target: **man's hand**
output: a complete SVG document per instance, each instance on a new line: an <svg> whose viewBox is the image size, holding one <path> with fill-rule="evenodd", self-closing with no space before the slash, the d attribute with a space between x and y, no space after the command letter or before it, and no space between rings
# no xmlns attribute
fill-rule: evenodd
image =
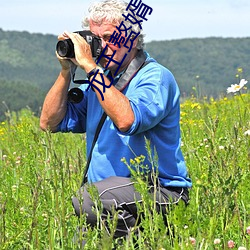
<svg viewBox="0 0 250 250"><path fill-rule="evenodd" d="M77 33L73 33L65 31L63 34L64 39L70 38L74 45L75 57L76 58L70 58L70 59L74 64L78 65L83 69L84 69L86 73L87 73L97 66L92 56L92 54L90 46L82 36Z"/></svg>
<svg viewBox="0 0 250 250"><path fill-rule="evenodd" d="M71 60L71 59L63 57L60 57L56 51L56 55L62 67L62 70L65 71L69 71L73 68L77 66L78 66L78 64L76 60L74 59ZM67 38L69 37L64 34L58 36L58 40L62 40L69 39Z"/></svg>

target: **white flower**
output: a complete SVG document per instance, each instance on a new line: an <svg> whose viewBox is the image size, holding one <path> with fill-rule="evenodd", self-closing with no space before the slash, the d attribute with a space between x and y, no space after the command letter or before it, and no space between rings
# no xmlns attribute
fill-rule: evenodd
<svg viewBox="0 0 250 250"><path fill-rule="evenodd" d="M241 246L237 249L240 250L247 250L246 247L243 247Z"/></svg>
<svg viewBox="0 0 250 250"><path fill-rule="evenodd" d="M216 245L220 244L221 240L219 239L214 239L214 244Z"/></svg>
<svg viewBox="0 0 250 250"><path fill-rule="evenodd" d="M244 80L246 79L241 79L240 83L238 84L233 84L228 88L227 89L227 93L234 93L239 91L246 85L248 81Z"/></svg>
<svg viewBox="0 0 250 250"><path fill-rule="evenodd" d="M221 242L222 241L218 238L217 238L215 239L214 240L214 244L220 244Z"/></svg>
<svg viewBox="0 0 250 250"><path fill-rule="evenodd" d="M21 207L20 209L20 213L23 214L25 211L24 207Z"/></svg>
<svg viewBox="0 0 250 250"><path fill-rule="evenodd" d="M250 130L248 130L244 132L245 137L246 136L250 136Z"/></svg>

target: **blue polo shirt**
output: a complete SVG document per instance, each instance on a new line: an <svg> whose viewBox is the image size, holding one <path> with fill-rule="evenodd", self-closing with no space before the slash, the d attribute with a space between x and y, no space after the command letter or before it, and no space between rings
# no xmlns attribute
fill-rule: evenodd
<svg viewBox="0 0 250 250"><path fill-rule="evenodd" d="M115 125L109 117L106 118L93 151L88 173L88 182L94 182L99 181L111 176L115 176L130 177L130 171L126 165L120 159L125 158L128 163L137 156L143 155L146 157L143 165L153 168L146 147L145 139L149 140L152 153L157 152L157 157L152 156L158 161L156 168L159 174L160 181L163 186L184 187L191 187L191 181L187 176L187 170L181 150L181 143L179 119L180 119L179 89L175 80L171 72L161 65L148 55L146 60L151 62L141 69L122 92L129 100L134 113L135 119L133 124L129 130L124 133L118 130ZM94 92L90 89L86 91L88 85L81 85L80 87L84 92L84 99L78 104L68 102L67 112L65 117L58 127L58 131L65 132L86 133L87 137L87 156L89 154L96 129L103 112L103 110ZM114 83L118 81L118 75Z"/></svg>

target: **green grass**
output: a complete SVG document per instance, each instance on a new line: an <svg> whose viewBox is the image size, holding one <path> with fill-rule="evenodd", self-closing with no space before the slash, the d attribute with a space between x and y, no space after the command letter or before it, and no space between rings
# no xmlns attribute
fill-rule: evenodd
<svg viewBox="0 0 250 250"><path fill-rule="evenodd" d="M190 192L191 201L188 207L180 205L172 208L167 216L170 223L167 227L162 222L163 217L154 211L154 204L147 195L147 189L143 183L138 188L143 195L145 201L139 208L145 215L141 224L143 228L135 238L134 232L116 249L135 249L135 240L139 249L228 249L228 240L234 240L236 250L240 245L250 249L250 236L245 232L250 223L250 136L245 132L250 130L250 94L245 94L240 96L234 96L228 99L212 100L202 100L190 99L185 101L181 106L181 123L183 144L182 148L193 183L193 187ZM0 124L0 249L80 249L74 238L77 226L85 225L84 216L79 222L74 215L71 198L79 188L85 164L85 140L83 135L77 134L51 134L40 131L38 118L34 116L30 110L23 110L17 114L13 113L6 114L6 121ZM102 228L103 223L99 222L101 230L91 229L87 232L87 242L86 249L111 249L116 243ZM129 164L141 164L141 157L133 160ZM108 221L112 234L116 222ZM221 239L219 244L214 243L214 239ZM100 205L97 200L97 206L100 210Z"/></svg>

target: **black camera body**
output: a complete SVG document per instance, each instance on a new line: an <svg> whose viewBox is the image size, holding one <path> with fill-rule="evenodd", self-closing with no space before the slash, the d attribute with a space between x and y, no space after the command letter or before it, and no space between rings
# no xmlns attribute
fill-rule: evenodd
<svg viewBox="0 0 250 250"><path fill-rule="evenodd" d="M79 31L73 32L80 34L87 42L90 45L92 54L93 57L97 58L101 55L102 49L102 40L96 36L90 31L88 30L84 30L86 31ZM59 56L64 57L71 58L75 58L74 45L71 40L72 39L66 39L64 40L59 40L56 46L56 50Z"/></svg>

